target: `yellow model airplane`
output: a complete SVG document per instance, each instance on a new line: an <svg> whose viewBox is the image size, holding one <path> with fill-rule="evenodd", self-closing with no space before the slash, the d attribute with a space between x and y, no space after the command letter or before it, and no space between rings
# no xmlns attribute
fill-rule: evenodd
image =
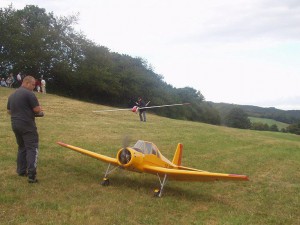
<svg viewBox="0 0 300 225"><path fill-rule="evenodd" d="M182 166L181 164L183 145L179 143L178 145L172 162L170 161L162 155L156 145L150 142L138 140L134 146L121 148L118 152L116 158L114 158L103 155L77 147L60 142L56 142L62 146L97 159L109 163L103 179L102 185L106 186L109 185L109 179L106 177L116 168L121 168L129 171L150 173L158 176L160 183L160 188L155 190L155 196L161 197L167 178L180 181L200 181L204 182L209 181L226 180L247 181L248 177L245 175L214 173L196 169ZM110 170L111 165L115 167Z"/></svg>

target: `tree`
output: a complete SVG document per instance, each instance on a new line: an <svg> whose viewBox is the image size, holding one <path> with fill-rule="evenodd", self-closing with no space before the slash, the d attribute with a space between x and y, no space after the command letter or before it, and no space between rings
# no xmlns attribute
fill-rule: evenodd
<svg viewBox="0 0 300 225"><path fill-rule="evenodd" d="M292 124L287 127L287 132L292 133L299 135L300 135L300 121L297 123Z"/></svg>
<svg viewBox="0 0 300 225"><path fill-rule="evenodd" d="M271 131L278 132L279 130L277 125L275 124L274 124L270 126L269 130Z"/></svg>
<svg viewBox="0 0 300 225"><path fill-rule="evenodd" d="M248 116L242 109L238 108L233 108L227 115L225 118L225 124L230 127L238 128L243 129L248 129L251 127L251 123L248 117Z"/></svg>
<svg viewBox="0 0 300 225"><path fill-rule="evenodd" d="M265 124L261 122L255 122L251 123L251 129L254 130L258 130L262 131L269 130L269 128L268 124L265 123Z"/></svg>
<svg viewBox="0 0 300 225"><path fill-rule="evenodd" d="M77 68L79 62L82 57L82 51L78 42L82 40L82 36L75 33L71 25L77 20L76 16L72 16L68 18L55 18L52 13L46 13L45 9L40 8L32 5L27 5L23 10L14 10L11 5L5 9L0 8L0 25L1 29L0 44L0 68L6 68L2 71L7 74L9 69L15 73L21 72L25 74L29 74L40 77L42 75L46 77L53 75L53 71L57 71L55 67L62 64L68 67L73 71Z"/></svg>

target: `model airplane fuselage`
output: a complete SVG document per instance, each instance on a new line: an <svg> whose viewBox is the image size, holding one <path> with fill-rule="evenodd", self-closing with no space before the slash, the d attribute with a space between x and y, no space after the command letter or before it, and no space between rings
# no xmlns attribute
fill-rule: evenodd
<svg viewBox="0 0 300 225"><path fill-rule="evenodd" d="M217 173L213 173L188 167L181 166L183 145L179 143L174 156L172 162L165 158L154 144L150 142L140 140L132 147L121 148L117 153L116 159L114 158L103 155L77 147L60 142L57 143L62 146L92 157L110 164L108 165L102 185L108 185L109 181L107 175L111 172L110 165L132 171L137 172L154 174L158 176L160 181L161 187L160 189L156 190L156 196L161 196L163 188L167 178L180 181L205 181L228 180L234 180L247 181L248 177L244 175ZM163 181L159 178L163 176Z"/></svg>

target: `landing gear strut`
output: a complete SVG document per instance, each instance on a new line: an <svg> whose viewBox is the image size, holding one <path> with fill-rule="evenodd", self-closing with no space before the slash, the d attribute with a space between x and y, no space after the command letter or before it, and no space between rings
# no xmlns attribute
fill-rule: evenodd
<svg viewBox="0 0 300 225"><path fill-rule="evenodd" d="M154 197L161 197L162 195L163 189L167 179L167 174L164 175L163 181L162 182L158 173L157 175L159 179L160 185L161 185L160 189L155 189L154 192Z"/></svg>
<svg viewBox="0 0 300 225"><path fill-rule="evenodd" d="M102 186L109 186L110 182L109 183L109 178L107 178L108 174L109 174L115 170L115 169L119 167L115 167L110 170L110 165L111 165L109 162L108 167L106 171L102 182L101 183Z"/></svg>

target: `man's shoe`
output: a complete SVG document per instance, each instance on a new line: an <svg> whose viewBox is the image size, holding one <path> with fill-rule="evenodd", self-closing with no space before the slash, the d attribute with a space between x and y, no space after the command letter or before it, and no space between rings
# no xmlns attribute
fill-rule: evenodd
<svg viewBox="0 0 300 225"><path fill-rule="evenodd" d="M18 175L18 176L25 177L29 176L28 175L27 173L21 173L19 174Z"/></svg>
<svg viewBox="0 0 300 225"><path fill-rule="evenodd" d="M39 181L35 178L28 178L28 183L37 183Z"/></svg>

